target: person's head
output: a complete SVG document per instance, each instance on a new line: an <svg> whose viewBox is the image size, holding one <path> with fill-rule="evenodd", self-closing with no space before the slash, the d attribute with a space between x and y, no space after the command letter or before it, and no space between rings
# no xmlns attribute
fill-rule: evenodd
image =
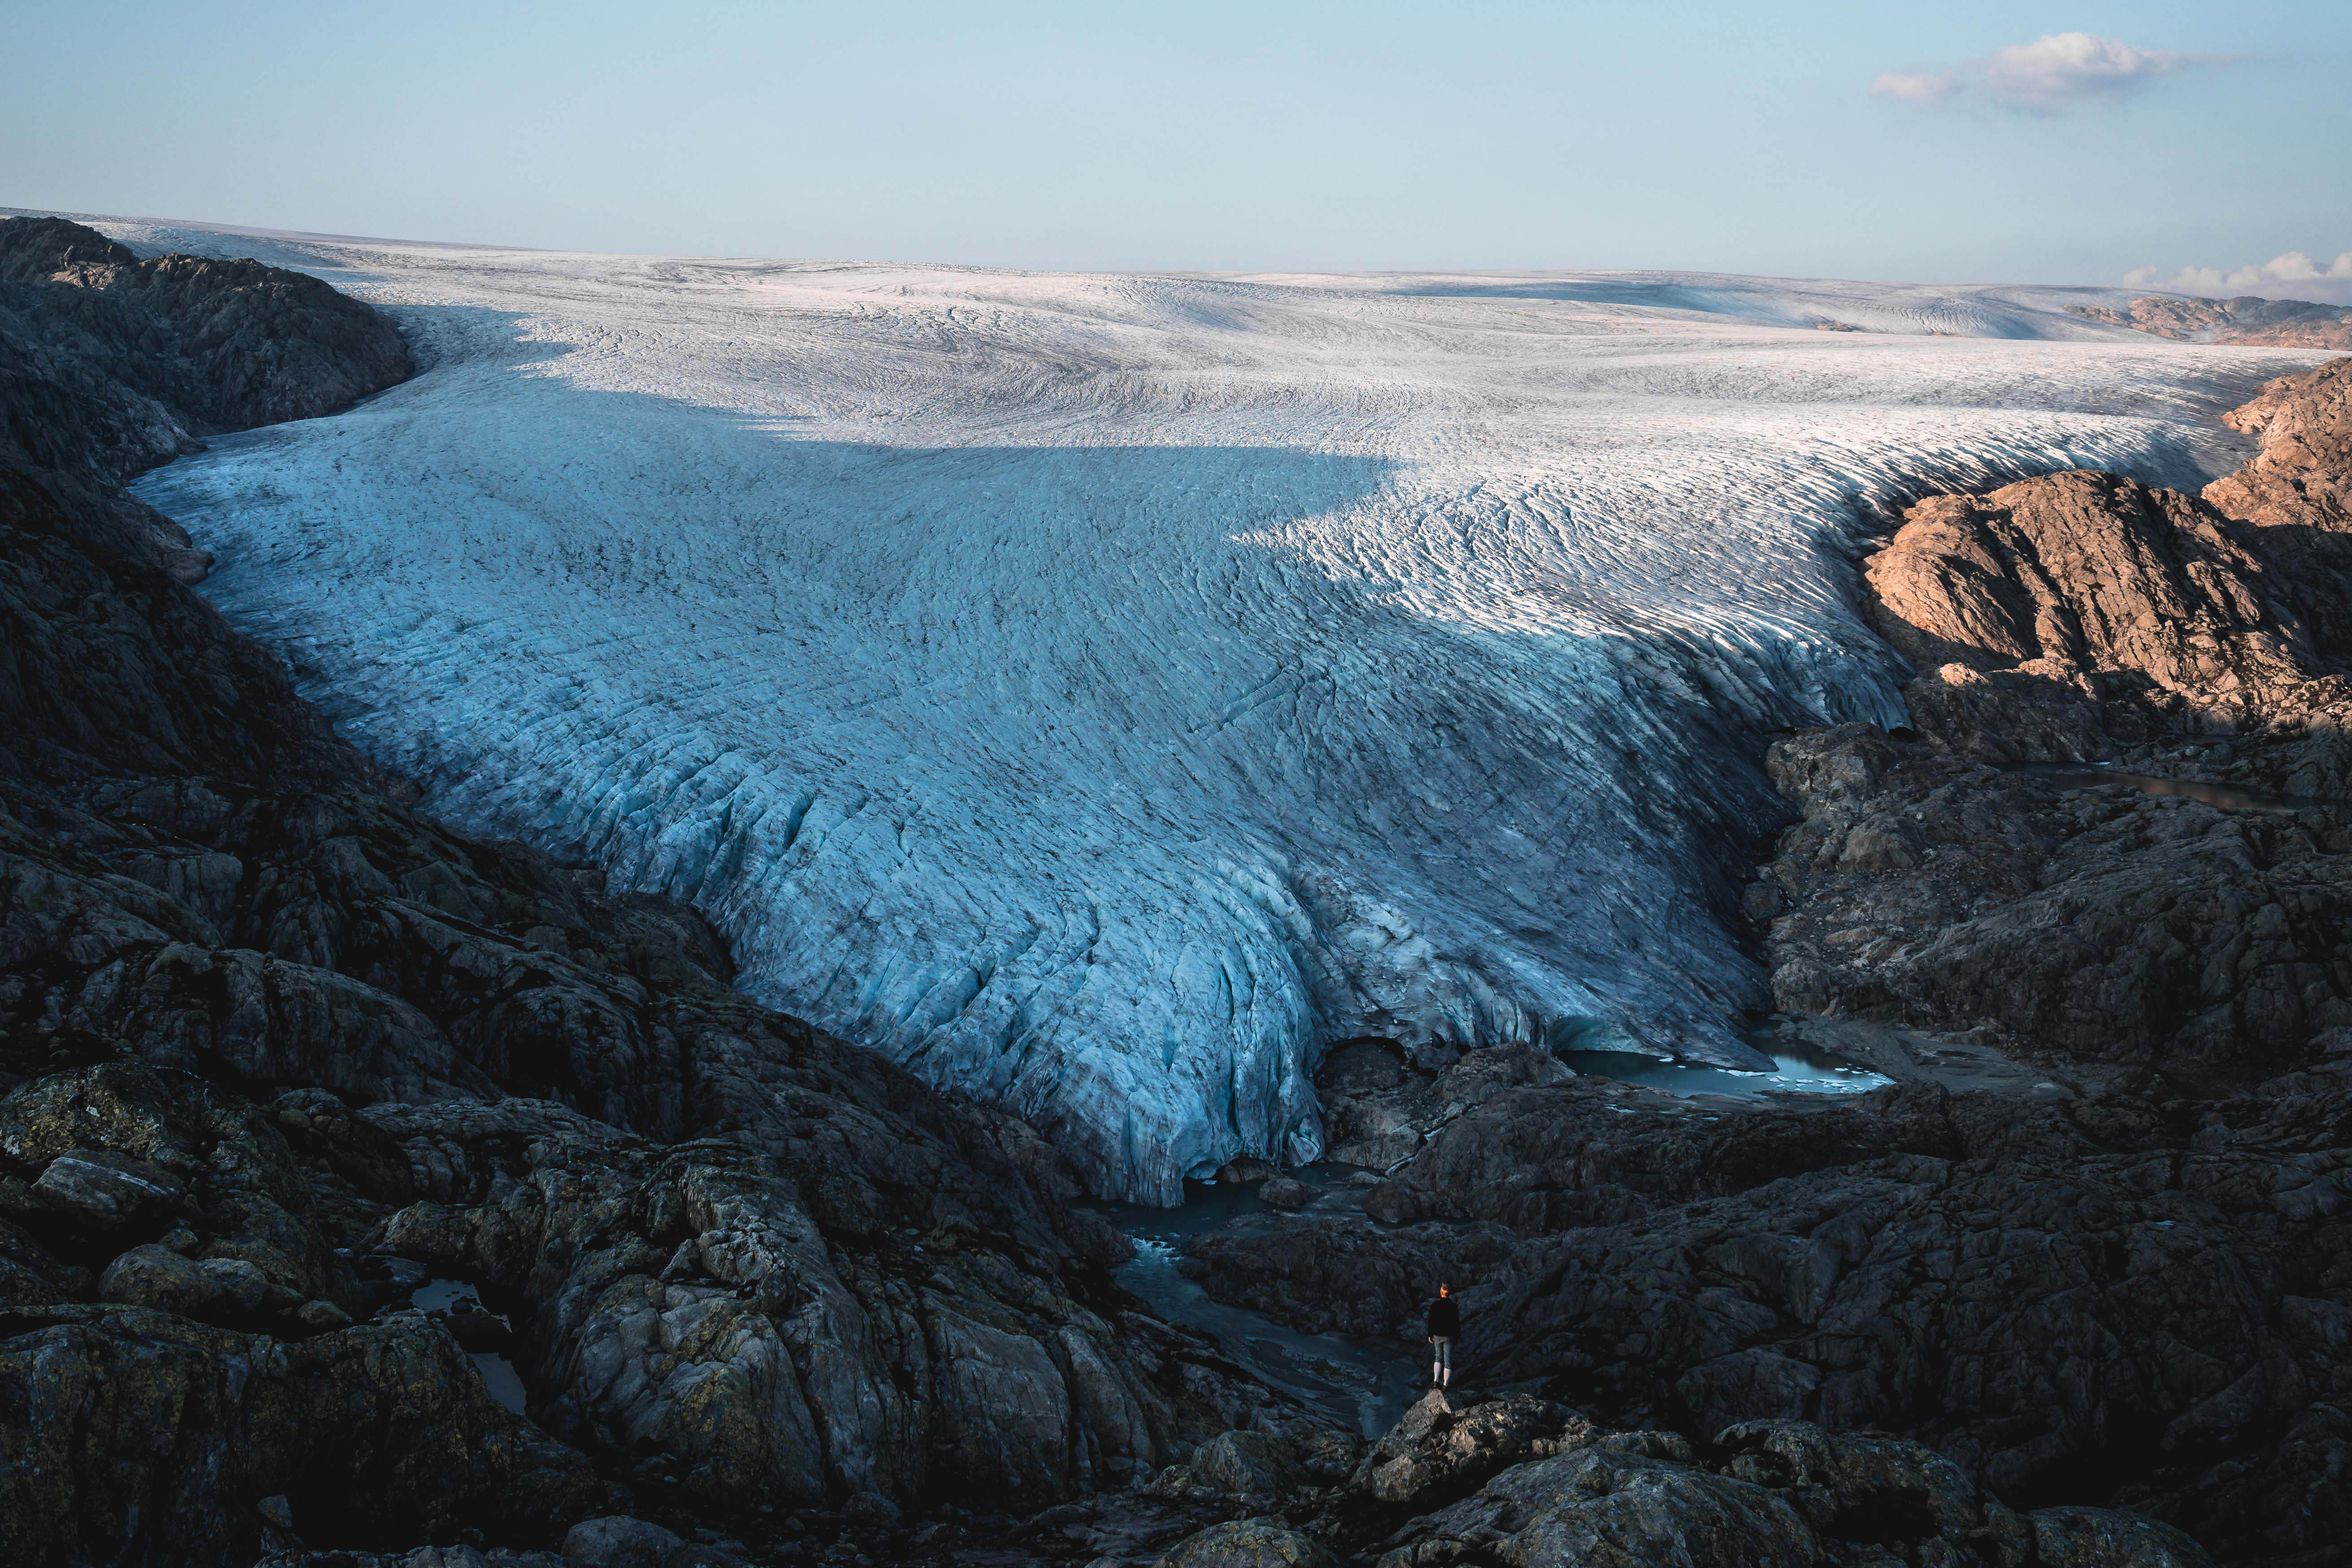
<svg viewBox="0 0 2352 1568"><path fill-rule="evenodd" d="M1442 1282L1439 1288L1440 1297L1444 1298L1449 1295L1449 1287Z"/></svg>

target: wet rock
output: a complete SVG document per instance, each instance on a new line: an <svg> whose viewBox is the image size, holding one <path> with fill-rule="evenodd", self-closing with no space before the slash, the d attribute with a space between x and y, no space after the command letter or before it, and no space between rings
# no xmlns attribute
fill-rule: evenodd
<svg viewBox="0 0 2352 1568"><path fill-rule="evenodd" d="M1258 1195L1261 1201L1271 1207L1283 1210L1295 1210L1304 1207L1310 1200L1312 1194L1303 1184L1293 1178L1276 1177L1266 1182L1261 1188Z"/></svg>
<svg viewBox="0 0 2352 1568"><path fill-rule="evenodd" d="M442 1321L461 1347L470 1352L505 1353L512 1348L512 1334L509 1325L502 1319L483 1310L475 1303L461 1303L449 1310Z"/></svg>

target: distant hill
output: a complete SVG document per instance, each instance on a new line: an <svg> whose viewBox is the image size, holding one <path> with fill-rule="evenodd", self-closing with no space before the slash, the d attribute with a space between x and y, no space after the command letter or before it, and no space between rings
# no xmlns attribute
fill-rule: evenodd
<svg viewBox="0 0 2352 1568"><path fill-rule="evenodd" d="M2104 306L2070 306L2072 314L2171 339L2241 345L2352 349L2352 309L2310 301L2271 300L2248 295L2228 300L2152 295L2133 300L2124 311Z"/></svg>

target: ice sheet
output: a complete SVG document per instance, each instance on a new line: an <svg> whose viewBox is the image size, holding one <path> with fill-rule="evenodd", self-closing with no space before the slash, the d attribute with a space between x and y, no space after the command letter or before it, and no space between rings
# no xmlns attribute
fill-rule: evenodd
<svg viewBox="0 0 2352 1568"><path fill-rule="evenodd" d="M349 735L427 785L434 809L608 864L622 883L696 900L733 940L751 993L1038 1121L1111 1196L1171 1202L1182 1176L1243 1152L1306 1158L1321 1139L1308 1073L1321 1044L1347 1037L1664 1047L1714 1063L1758 1065L1732 1026L1763 991L1730 916L1725 869L1780 817L1757 763L1771 728L1860 718L1899 722L1898 664L1855 620L1852 552L1892 497L2085 462L2181 481L2235 459L2213 413L2309 355L2175 345L2064 315L2115 290L1977 289L1649 274L1325 277L1060 276L938 267L554 255L116 224L118 237L306 264L396 315L428 368L348 415L229 437L142 487L222 559L205 589L236 623L280 647Z"/></svg>

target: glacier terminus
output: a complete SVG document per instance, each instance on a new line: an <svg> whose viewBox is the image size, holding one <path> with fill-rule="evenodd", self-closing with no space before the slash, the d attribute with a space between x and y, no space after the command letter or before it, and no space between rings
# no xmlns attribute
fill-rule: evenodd
<svg viewBox="0 0 2352 1568"><path fill-rule="evenodd" d="M2193 485L2242 457L2212 416L2308 356L2168 343L2068 314L2122 291L1880 285L1633 273L1327 276L1053 275L945 267L572 255L105 224L134 247L244 254L313 271L394 316L424 371L350 413L229 437L148 477L140 489L219 557L204 593L279 651L350 737L425 785L433 810L611 867L615 882L695 900L731 940L751 994L1035 1121L1108 1195L1162 1204L1236 1153L1310 1160L1322 1145L1310 1071L1328 1045L1378 1035L1426 1053L1509 1041L1631 1047L1731 1067L1768 1065L1739 1039L1741 1014L1769 1000L1735 915L1736 868L1785 814L1756 764L1767 731L1862 718L1900 725L1902 664L1855 616L1853 555L1898 499L2080 465Z"/></svg>

